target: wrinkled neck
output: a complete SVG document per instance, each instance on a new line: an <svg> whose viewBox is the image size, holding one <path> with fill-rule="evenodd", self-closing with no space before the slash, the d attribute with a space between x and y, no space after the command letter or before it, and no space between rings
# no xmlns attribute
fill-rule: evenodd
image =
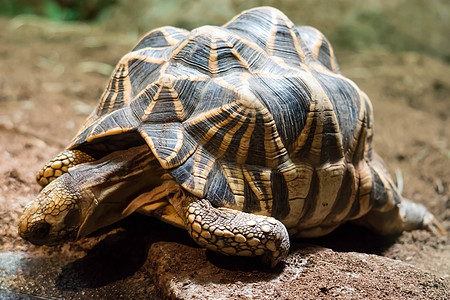
<svg viewBox="0 0 450 300"><path fill-rule="evenodd" d="M98 229L109 225L120 220L130 214L131 212L124 213L125 209L133 199L140 194L160 185L162 181L161 177L164 172L160 165L146 145L115 152L97 161L79 166L70 170L69 173L83 197L81 205L83 220L78 233L78 237L84 236Z"/></svg>

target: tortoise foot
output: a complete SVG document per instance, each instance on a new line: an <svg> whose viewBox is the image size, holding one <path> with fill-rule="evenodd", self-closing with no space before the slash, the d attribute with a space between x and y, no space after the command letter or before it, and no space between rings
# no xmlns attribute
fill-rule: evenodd
<svg viewBox="0 0 450 300"><path fill-rule="evenodd" d="M435 217L434 215L427 211L423 219L422 224L422 228L426 230L431 232L436 235L445 235L446 231Z"/></svg>
<svg viewBox="0 0 450 300"><path fill-rule="evenodd" d="M400 205L400 214L402 217L404 230L424 229L429 231L437 235L445 234L446 232L444 228L440 224L433 214L428 211L425 206L413 202L408 199L404 198L403 199Z"/></svg>
<svg viewBox="0 0 450 300"><path fill-rule="evenodd" d="M261 256L263 263L275 267L281 259L287 256L290 246L288 233L284 225L279 221L271 217L262 216L250 214L231 209L223 208L215 208L206 200L194 200L185 207L185 226L191 236L199 245L208 249L226 255L249 256Z"/></svg>
<svg viewBox="0 0 450 300"><path fill-rule="evenodd" d="M96 160L94 158L82 151L78 150L66 150L61 152L57 155L44 166L36 176L37 182L43 187L44 187L57 178L68 171L68 169L76 165Z"/></svg>

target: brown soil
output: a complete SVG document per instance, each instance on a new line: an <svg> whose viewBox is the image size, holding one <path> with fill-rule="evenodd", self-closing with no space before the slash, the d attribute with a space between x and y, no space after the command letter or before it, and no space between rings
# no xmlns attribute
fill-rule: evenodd
<svg viewBox="0 0 450 300"><path fill-rule="evenodd" d="M12 20L0 19L0 119L0 254L20 252L32 255L43 255L54 262L57 257L64 257L70 261L83 257L103 236L84 240L57 248L35 247L18 238L16 226L24 205L36 196L39 190L34 176L43 164L68 144L83 121L96 105L97 100L106 84L113 65L132 47L137 38L110 32L104 32L99 28L77 25L55 24L18 18ZM337 53L343 74L355 81L372 99L376 118L375 147L393 173L401 174L404 182L404 196L427 206L450 233L450 130L450 76L450 66L442 61L416 53L389 53L378 50L359 53ZM338 251L358 251L377 254L401 260L436 275L446 282L450 280L450 253L449 236L435 236L427 232L419 231L405 233L394 240L375 238L366 231L347 226L331 236L311 241ZM0 269L0 290L11 288L15 285L2 280L5 271ZM75 298L92 293L81 290L72 290L71 297ZM136 276L142 263L122 277ZM112 280L92 288L107 286ZM4 256L0 256L0 265L5 264ZM403 278L391 278L401 283ZM27 284L23 277L22 287ZM33 293L41 294L37 288ZM374 246L374 240L380 243ZM43 294L52 295L51 291ZM150 278L146 285L151 284Z"/></svg>

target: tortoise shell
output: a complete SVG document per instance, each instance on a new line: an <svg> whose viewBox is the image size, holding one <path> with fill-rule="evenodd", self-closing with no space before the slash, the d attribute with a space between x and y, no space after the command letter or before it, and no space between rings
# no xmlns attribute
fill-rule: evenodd
<svg viewBox="0 0 450 300"><path fill-rule="evenodd" d="M143 138L163 168L167 170L185 190L200 198L205 198L215 206L276 217L284 223L292 235L298 231L303 237L331 231L344 221L360 218L374 206L392 206L399 201L399 196L389 177L385 176L380 163L372 160L371 140L372 136L372 106L366 95L350 80L341 75L331 45L320 32L310 27L297 27L281 12L272 8L256 8L242 13L223 26L204 26L191 31L170 27L163 27L149 32L137 44L134 49L120 60L95 110L86 121L69 148L93 153L127 147Z"/></svg>

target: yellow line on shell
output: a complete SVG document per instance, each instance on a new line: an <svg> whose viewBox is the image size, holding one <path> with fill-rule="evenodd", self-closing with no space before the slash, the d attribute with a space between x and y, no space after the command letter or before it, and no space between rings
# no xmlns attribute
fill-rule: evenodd
<svg viewBox="0 0 450 300"><path fill-rule="evenodd" d="M211 39L211 48L208 65L209 69L212 74L216 74L219 72L218 61L218 57L216 41L217 40Z"/></svg>

